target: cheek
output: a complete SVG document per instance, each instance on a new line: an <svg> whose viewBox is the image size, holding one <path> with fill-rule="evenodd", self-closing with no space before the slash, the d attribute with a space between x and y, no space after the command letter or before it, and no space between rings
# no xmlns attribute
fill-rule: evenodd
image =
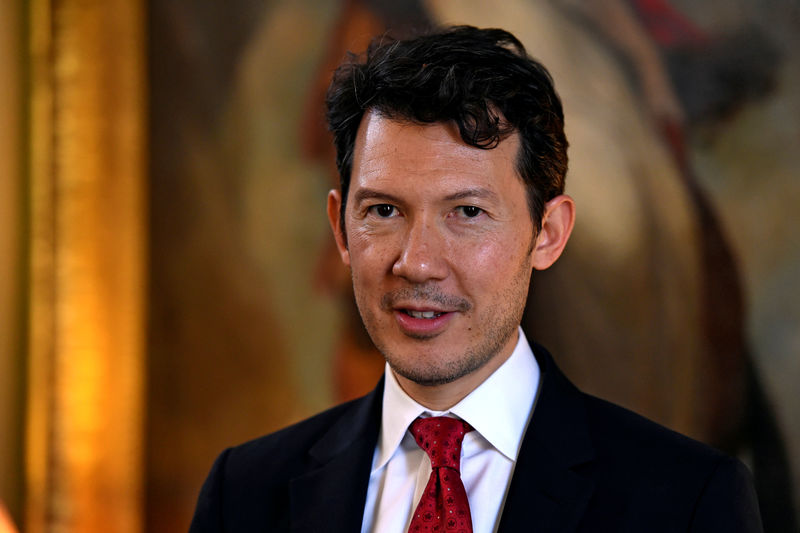
<svg viewBox="0 0 800 533"><path fill-rule="evenodd" d="M392 250L394 249L393 239L388 236L378 238L369 231L357 230L348 234L350 262L353 273L361 278L381 276L386 272L394 258Z"/></svg>
<svg viewBox="0 0 800 533"><path fill-rule="evenodd" d="M512 299L516 300L518 291L523 287L526 291L531 269L528 254L529 242L520 242L516 238L512 240L489 238L480 244L460 247L457 256L454 256L453 263L457 265L456 269L461 287L470 298L479 299L485 304L491 301L501 301L505 304L511 304ZM512 283L514 288L509 292Z"/></svg>
<svg viewBox="0 0 800 533"><path fill-rule="evenodd" d="M468 266L470 271L477 271L478 273L491 272L495 277L500 278L500 272L518 269L520 263L524 260L529 244L528 242L522 243L516 235L498 235L485 235L481 238L470 242L464 242L452 247L452 256L457 264Z"/></svg>

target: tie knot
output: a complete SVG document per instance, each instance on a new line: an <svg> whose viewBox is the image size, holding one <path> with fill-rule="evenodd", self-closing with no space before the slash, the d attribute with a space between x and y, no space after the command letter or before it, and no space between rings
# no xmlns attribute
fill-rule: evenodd
<svg viewBox="0 0 800 533"><path fill-rule="evenodd" d="M468 423L451 417L431 417L427 418L418 418L410 425L410 431L420 448L427 453L430 459L432 468L448 467L460 472L460 464L461 446L464 435L473 429Z"/></svg>

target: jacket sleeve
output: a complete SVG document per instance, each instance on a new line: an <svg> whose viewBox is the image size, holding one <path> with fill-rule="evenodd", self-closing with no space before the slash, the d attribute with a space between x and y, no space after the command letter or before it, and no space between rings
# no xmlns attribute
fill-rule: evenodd
<svg viewBox="0 0 800 533"><path fill-rule="evenodd" d="M702 532L763 533L763 529L756 495L750 472L738 459L724 456L719 462L716 469L710 477L698 501L694 514L690 531L697 533Z"/></svg>
<svg viewBox="0 0 800 533"><path fill-rule="evenodd" d="M215 461L208 476L201 489L193 518L190 526L189 533L224 533L224 528L222 512L223 484L225 466L230 449L225 449Z"/></svg>

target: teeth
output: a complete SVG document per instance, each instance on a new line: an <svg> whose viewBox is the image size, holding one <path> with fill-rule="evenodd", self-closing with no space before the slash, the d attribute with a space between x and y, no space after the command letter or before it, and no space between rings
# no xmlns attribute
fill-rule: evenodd
<svg viewBox="0 0 800 533"><path fill-rule="evenodd" d="M408 310L407 313L411 316L415 318L423 318L428 319L433 318L441 314L433 311L420 311Z"/></svg>

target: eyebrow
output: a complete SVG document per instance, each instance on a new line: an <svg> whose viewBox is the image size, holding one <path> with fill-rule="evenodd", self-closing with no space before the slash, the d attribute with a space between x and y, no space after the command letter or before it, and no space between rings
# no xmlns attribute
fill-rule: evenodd
<svg viewBox="0 0 800 533"><path fill-rule="evenodd" d="M360 203L366 200L384 200L396 204L400 203L401 199L391 194L367 188L362 188L355 192L353 197L354 203ZM455 201L469 198L496 199L497 194L490 190L485 188L470 188L456 192L445 197L444 201Z"/></svg>
<svg viewBox="0 0 800 533"><path fill-rule="evenodd" d="M396 204L401 202L399 198L390 194L367 188L361 188L354 195L354 203L360 203L366 200L374 199L383 200Z"/></svg>
<svg viewBox="0 0 800 533"><path fill-rule="evenodd" d="M452 194L445 197L445 200L450 201L454 201L469 198L496 199L496 194L491 190L484 188L470 188Z"/></svg>

